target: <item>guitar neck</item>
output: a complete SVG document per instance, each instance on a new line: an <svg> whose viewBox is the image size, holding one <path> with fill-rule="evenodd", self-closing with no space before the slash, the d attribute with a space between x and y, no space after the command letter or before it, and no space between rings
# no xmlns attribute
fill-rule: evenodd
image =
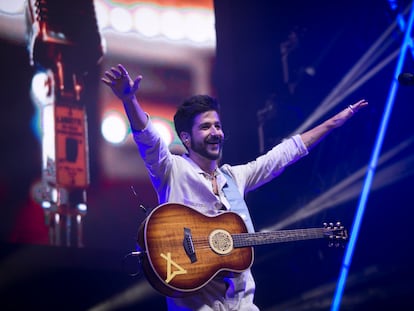
<svg viewBox="0 0 414 311"><path fill-rule="evenodd" d="M270 244L304 240L317 239L323 238L326 236L324 228L310 228L308 229L304 229L284 230L268 232L243 233L239 234L232 234L233 242L235 248L248 247L252 246Z"/></svg>

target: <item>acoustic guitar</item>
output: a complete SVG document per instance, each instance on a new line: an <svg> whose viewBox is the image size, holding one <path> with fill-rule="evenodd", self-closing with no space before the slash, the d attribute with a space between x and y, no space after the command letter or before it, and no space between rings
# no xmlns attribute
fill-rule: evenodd
<svg viewBox="0 0 414 311"><path fill-rule="evenodd" d="M155 208L148 216L141 225L138 234L138 244L141 248L143 271L150 284L163 295L174 297L182 297L195 292L203 287L219 273L224 274L239 273L251 267L254 259L253 246L285 242L324 238L330 239L332 244L338 245L342 241L347 240L347 232L339 223L329 225L325 224L323 228L315 228L248 233L245 223L239 215L233 212L224 212L216 216L207 216L185 205L174 203L166 203Z"/></svg>

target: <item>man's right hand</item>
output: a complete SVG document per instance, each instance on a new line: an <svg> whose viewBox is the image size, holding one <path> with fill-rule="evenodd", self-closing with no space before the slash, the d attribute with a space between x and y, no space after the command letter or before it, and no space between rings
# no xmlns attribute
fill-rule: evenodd
<svg viewBox="0 0 414 311"><path fill-rule="evenodd" d="M113 92L118 98L124 102L132 99L139 88L140 81L142 80L142 76L140 75L133 81L130 77L127 71L123 65L118 64L118 68L111 67L110 71L105 71L105 76L100 80L104 83L111 88Z"/></svg>

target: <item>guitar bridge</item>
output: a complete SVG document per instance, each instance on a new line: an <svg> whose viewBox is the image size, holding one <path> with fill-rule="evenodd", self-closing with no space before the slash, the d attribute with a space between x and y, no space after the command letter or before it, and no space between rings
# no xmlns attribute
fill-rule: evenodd
<svg viewBox="0 0 414 311"><path fill-rule="evenodd" d="M185 251L191 262L192 263L196 262L198 260L197 259L193 242L191 233L191 229L187 228L184 228L184 233L183 246Z"/></svg>

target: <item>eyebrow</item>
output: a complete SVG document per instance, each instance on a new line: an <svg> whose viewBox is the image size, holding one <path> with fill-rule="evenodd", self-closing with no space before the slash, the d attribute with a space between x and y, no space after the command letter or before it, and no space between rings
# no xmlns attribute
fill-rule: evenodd
<svg viewBox="0 0 414 311"><path fill-rule="evenodd" d="M206 126L207 125L211 126L212 125L220 125L221 127L221 123L220 121L217 121L213 122L203 122L198 125L200 127Z"/></svg>

